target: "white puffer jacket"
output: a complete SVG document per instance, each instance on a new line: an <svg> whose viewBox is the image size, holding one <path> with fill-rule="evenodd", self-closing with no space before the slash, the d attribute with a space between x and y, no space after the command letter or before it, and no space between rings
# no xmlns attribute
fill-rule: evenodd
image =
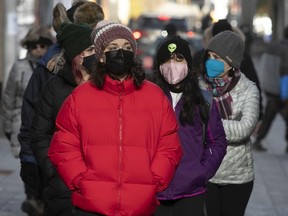
<svg viewBox="0 0 288 216"><path fill-rule="evenodd" d="M255 84L251 81L242 73L240 79L236 86L229 92L233 100L232 107L233 112L229 120L225 119L222 119L227 139L229 143L227 148L227 152L218 170L210 182L218 184L240 184L249 182L254 180L253 159L250 137L258 121L259 109L259 92ZM200 86L205 89L207 89L207 85L200 79Z"/></svg>

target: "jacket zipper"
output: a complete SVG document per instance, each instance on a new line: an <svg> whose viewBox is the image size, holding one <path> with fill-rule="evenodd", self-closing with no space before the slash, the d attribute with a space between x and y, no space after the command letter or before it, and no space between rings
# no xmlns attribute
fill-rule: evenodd
<svg viewBox="0 0 288 216"><path fill-rule="evenodd" d="M121 200L121 190L120 188L122 184L122 157L123 135L123 121L122 123L123 118L122 99L122 95L120 95L119 98L118 108L119 116L119 167L118 186L118 211L120 210Z"/></svg>

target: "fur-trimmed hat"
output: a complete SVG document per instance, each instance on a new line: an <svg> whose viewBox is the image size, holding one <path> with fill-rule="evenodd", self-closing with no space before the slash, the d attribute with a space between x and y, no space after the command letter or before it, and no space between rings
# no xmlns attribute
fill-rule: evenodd
<svg viewBox="0 0 288 216"><path fill-rule="evenodd" d="M21 40L21 44L24 48L29 49L29 47L30 47L36 44L44 44L48 46L52 45L55 39L48 28L42 26L38 26L30 29L24 38L24 39Z"/></svg>
<svg viewBox="0 0 288 216"><path fill-rule="evenodd" d="M53 27L56 33L58 33L60 30L61 25L64 23L71 23L71 22L67 16L67 12L65 6L61 3L57 3L53 9Z"/></svg>
<svg viewBox="0 0 288 216"><path fill-rule="evenodd" d="M171 54L176 53L182 54L187 62L188 67L191 69L192 69L192 57L190 48L188 42L180 37L181 36L173 36L163 40L159 47L156 55L157 61L157 65L158 67L163 63L167 61L167 60L171 58Z"/></svg>
<svg viewBox="0 0 288 216"><path fill-rule="evenodd" d="M137 48L136 41L131 31L127 26L114 22L112 22L104 20L99 22L96 27L93 31L91 35L91 39L95 46L95 55L97 60L101 59L101 57L106 47L114 40L119 38L123 38L129 41L132 47L133 53L134 51L134 56L136 56Z"/></svg>
<svg viewBox="0 0 288 216"><path fill-rule="evenodd" d="M240 68L240 65L243 57L245 46L243 39L236 33L228 30L219 33L214 36L209 42L206 49L206 52L210 50L211 51L215 52L217 54L230 65L235 68Z"/></svg>
<svg viewBox="0 0 288 216"><path fill-rule="evenodd" d="M77 0L73 2L72 6L68 9L66 13L67 13L67 16L69 20L73 23L74 23L74 15L77 8L86 2L88 1L85 0Z"/></svg>
<svg viewBox="0 0 288 216"><path fill-rule="evenodd" d="M85 23L89 25L93 28L97 25L98 22L104 19L104 13L102 7L98 4L94 2L87 1L83 4L82 4L77 8L76 9L73 17L74 19L74 23L77 24L81 24Z"/></svg>
<svg viewBox="0 0 288 216"><path fill-rule="evenodd" d="M94 2L84 1L76 1L70 9L66 10L65 6L61 3L57 3L53 9L53 27L56 32L60 31L60 26L64 23L72 23L70 22L77 24L87 24L94 28L95 26L99 21L104 19L104 13L101 7L101 6Z"/></svg>

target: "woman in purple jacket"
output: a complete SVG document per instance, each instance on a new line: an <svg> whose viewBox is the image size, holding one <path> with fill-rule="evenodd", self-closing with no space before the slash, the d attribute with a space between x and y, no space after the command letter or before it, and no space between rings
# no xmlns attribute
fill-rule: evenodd
<svg viewBox="0 0 288 216"><path fill-rule="evenodd" d="M206 91L201 90L198 85L198 79L196 74L192 72L192 57L188 42L177 36L173 36L163 41L158 50L156 56L159 70L154 73L153 81L160 86L170 100L178 120L179 124L179 134L184 154L175 174L174 178L167 189L157 195L160 205L155 212L155 216L185 216L189 215L198 216L202 216L203 212L207 188L207 182L215 173L220 165L223 158L226 153L227 142L221 119L217 107L210 94Z"/></svg>

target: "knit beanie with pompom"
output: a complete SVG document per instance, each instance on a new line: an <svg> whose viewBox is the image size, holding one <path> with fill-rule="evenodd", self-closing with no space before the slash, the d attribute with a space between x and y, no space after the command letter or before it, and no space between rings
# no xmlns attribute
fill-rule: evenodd
<svg viewBox="0 0 288 216"><path fill-rule="evenodd" d="M132 49L134 53L134 57L136 56L137 48L136 41L131 31L127 26L114 22L112 22L104 20L99 22L98 23L93 31L91 35L91 39L95 46L95 53L96 59L100 60L105 49L112 41L119 38L123 38L127 40L131 43Z"/></svg>

